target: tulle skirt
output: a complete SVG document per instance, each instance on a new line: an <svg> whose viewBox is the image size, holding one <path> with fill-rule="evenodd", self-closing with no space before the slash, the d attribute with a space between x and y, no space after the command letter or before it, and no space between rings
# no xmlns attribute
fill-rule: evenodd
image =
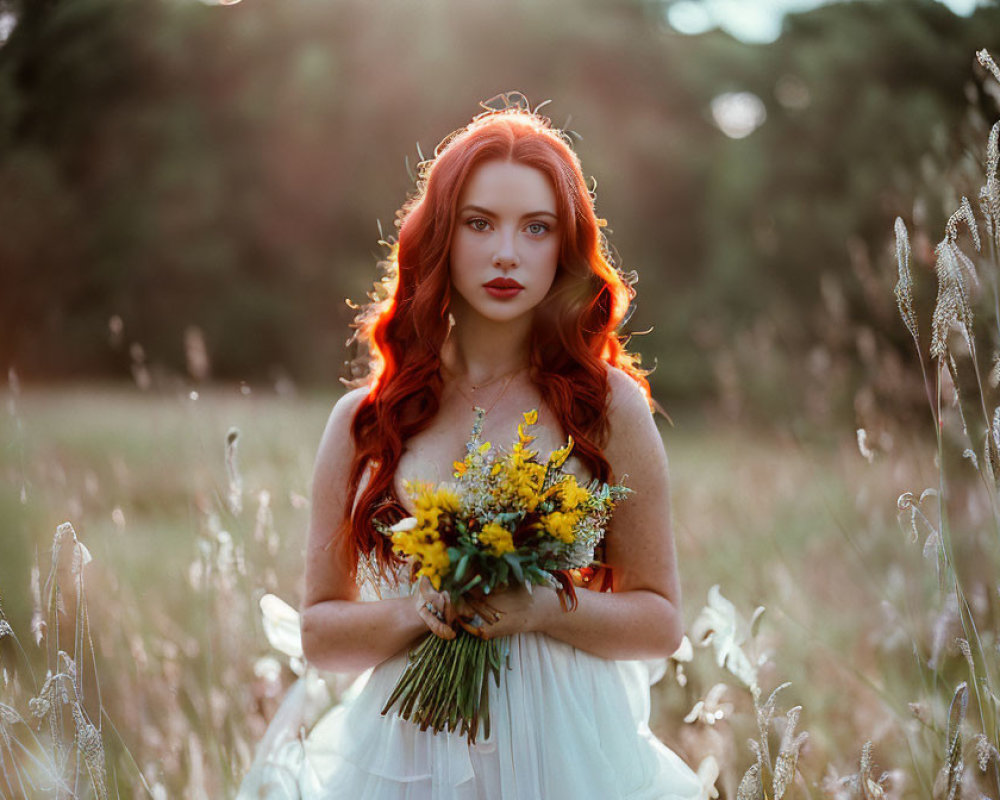
<svg viewBox="0 0 1000 800"><path fill-rule="evenodd" d="M309 673L288 693L258 750L257 757L240 790L239 800L254 798L322 800L610 800L693 800L703 795L701 780L683 761L652 734L648 726L651 666L643 661L611 661L584 652L542 634L515 635L510 642L510 669L503 669L499 686L490 684L491 735L472 745L459 733L423 731L391 711L383 717L381 710L406 664L404 653L363 674L305 734L319 681Z"/></svg>

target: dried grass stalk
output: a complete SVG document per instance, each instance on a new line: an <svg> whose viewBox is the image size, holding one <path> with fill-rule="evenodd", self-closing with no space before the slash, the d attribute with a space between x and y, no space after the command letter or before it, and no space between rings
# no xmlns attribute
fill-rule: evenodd
<svg viewBox="0 0 1000 800"><path fill-rule="evenodd" d="M913 305L913 286L909 263L911 251L908 234L905 224L901 218L897 217L895 222L896 253L898 268L898 280L894 290L900 314L908 330L915 341L919 342L917 320Z"/></svg>

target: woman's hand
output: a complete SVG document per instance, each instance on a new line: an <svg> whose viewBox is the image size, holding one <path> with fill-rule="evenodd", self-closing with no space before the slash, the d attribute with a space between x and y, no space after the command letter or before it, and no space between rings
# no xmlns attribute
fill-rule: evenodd
<svg viewBox="0 0 1000 800"><path fill-rule="evenodd" d="M499 590L489 595L475 595L464 598L455 618L464 630L483 639L489 639L522 633L544 630L550 615L561 611L556 592L545 587L534 587L531 593L522 584Z"/></svg>
<svg viewBox="0 0 1000 800"><path fill-rule="evenodd" d="M431 632L443 639L453 639L457 635L453 625L456 615L448 593L436 591L427 577L423 576L418 585L418 590L415 596L417 614L427 626Z"/></svg>

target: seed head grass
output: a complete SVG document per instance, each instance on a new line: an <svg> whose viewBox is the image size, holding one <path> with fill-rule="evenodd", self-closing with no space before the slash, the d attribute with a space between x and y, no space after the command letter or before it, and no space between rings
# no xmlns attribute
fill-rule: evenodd
<svg viewBox="0 0 1000 800"><path fill-rule="evenodd" d="M964 195L934 252L937 290L927 346L920 339L917 277L905 223L895 220L896 268L886 267L885 300L895 271L895 302L923 369L929 355L938 367L927 380L934 429L919 432L908 421L893 438L864 422L814 441L729 426L683 427L664 433L673 466L674 527L690 637L653 690L651 729L693 765L717 765L719 793L747 800L816 796L816 785L833 798L998 797L998 591L1000 404L995 381L979 381L978 352L994 353L1000 337L981 308L996 269L998 126L987 140L978 215ZM16 445L0 452L0 504L16 534L0 568L4 607L0 619L0 794L13 797L225 797L233 794L282 695L304 671L296 648L272 649L260 614L263 595L299 606L311 465L334 395L293 398L202 387L173 394L149 384L146 354L133 350L136 387L73 392L25 387L10 373L0 436Z"/></svg>
<svg viewBox="0 0 1000 800"><path fill-rule="evenodd" d="M895 221L895 234L898 277L894 292L900 314L908 330L915 341L919 342L919 331L916 316L913 305L913 284L909 264L911 251L907 229L902 219L898 216Z"/></svg>
<svg viewBox="0 0 1000 800"><path fill-rule="evenodd" d="M0 564L11 633L0 639L3 664L14 678L0 699L26 721L5 726L49 771L49 789L74 783L62 770L78 767L79 785L94 793L90 769L100 762L78 758L76 704L102 738L108 794L126 796L227 796L233 793L282 694L297 678L292 657L272 649L264 632L259 599L268 592L298 607L313 451L335 398L249 398L202 391L199 399L96 389L92 397L30 388L23 410L30 502L18 502L19 479L12 483L29 558ZM793 754L780 746L789 707L801 706L800 726L807 729L784 797L797 793L802 776L821 776L829 763L843 767L876 718L885 726L900 713L871 692L867 682L894 682L902 697L920 698L920 681L908 672L912 654L906 645L888 645L895 624L874 615L887 589L863 576L923 569L920 551L903 550L892 503L899 481L918 488L932 479L930 452L918 449L905 458L903 474L881 450L870 464L859 455L853 429L836 445L794 445L743 429L668 431L666 445L672 459L677 543L692 645L689 659L653 688L653 730L695 767L712 754L719 765L718 787L732 797L755 754L739 742L762 738L751 688L755 681L766 698L780 682L792 702L771 712L767 793L772 795L779 758L786 774ZM225 437L239 426L245 507L234 515L229 506ZM906 762L906 738L895 734L881 743L894 763ZM81 516L60 529L59 509L79 492ZM907 605L924 603L936 584L906 584ZM867 531L857 551L843 540L839 526ZM86 495L85 470L96 469L100 491ZM682 721L703 697L710 712ZM931 522L935 498L928 494L919 506ZM277 661L280 670L254 670L265 656ZM117 508L128 520L124 529L112 519ZM842 703L845 696L858 697L854 711ZM14 638L25 645L26 657L17 656ZM82 653L76 653L76 630L82 634ZM941 663L949 664L946 638Z"/></svg>

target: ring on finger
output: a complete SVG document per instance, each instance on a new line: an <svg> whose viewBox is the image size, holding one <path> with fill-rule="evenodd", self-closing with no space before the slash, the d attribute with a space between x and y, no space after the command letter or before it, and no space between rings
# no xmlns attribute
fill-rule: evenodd
<svg viewBox="0 0 1000 800"><path fill-rule="evenodd" d="M504 616L504 612L491 607L490 608L484 609L476 613L476 618L485 622L485 624L495 624Z"/></svg>
<svg viewBox="0 0 1000 800"><path fill-rule="evenodd" d="M438 621L444 622L445 618L444 614L435 606L430 601L424 602L424 608L434 616Z"/></svg>

